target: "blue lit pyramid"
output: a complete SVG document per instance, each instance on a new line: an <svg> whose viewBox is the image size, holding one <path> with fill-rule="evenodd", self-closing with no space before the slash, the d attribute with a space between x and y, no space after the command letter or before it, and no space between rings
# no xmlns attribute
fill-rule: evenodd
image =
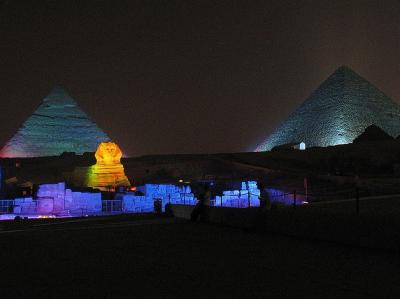
<svg viewBox="0 0 400 299"><path fill-rule="evenodd" d="M261 144L255 150L262 151L270 150L276 146L292 143L304 142L307 147L318 146L322 147L350 143L368 127L373 124L381 128L386 132L394 137L400 136L400 106L373 85L346 66L342 66L338 69L320 85L298 109L293 112L283 124L279 127Z"/></svg>
<svg viewBox="0 0 400 299"><path fill-rule="evenodd" d="M88 116L80 109L75 101L60 87L55 87L36 110L25 122L17 132L6 144L0 152L0 157L30 157L53 156L59 155L65 152L73 152L80 154L87 152L95 152L100 142L109 141L109 138L96 124L89 120Z"/></svg>

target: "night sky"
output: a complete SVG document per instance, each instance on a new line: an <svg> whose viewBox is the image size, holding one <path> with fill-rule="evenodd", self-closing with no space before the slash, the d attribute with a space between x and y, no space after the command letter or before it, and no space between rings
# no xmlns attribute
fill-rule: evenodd
<svg viewBox="0 0 400 299"><path fill-rule="evenodd" d="M180 153L206 153L250 151L265 138L325 79L339 66L345 64L374 84L394 100L400 102L400 1L381 1L266 1L172 1L29 1L25 2L0 0L0 102L1 120L0 143L4 144L41 102L56 83L62 85L90 117L129 155Z"/></svg>

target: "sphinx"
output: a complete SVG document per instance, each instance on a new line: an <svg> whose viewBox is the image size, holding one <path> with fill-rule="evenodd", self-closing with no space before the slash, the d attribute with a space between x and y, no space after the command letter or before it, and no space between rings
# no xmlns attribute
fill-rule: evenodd
<svg viewBox="0 0 400 299"><path fill-rule="evenodd" d="M115 190L116 187L121 186L130 186L130 183L124 172L124 168L121 162L122 152L117 144L110 142L102 142L98 147L95 156L96 160L96 164L89 167L87 175L87 186L90 187L106 191L107 190Z"/></svg>
<svg viewBox="0 0 400 299"><path fill-rule="evenodd" d="M112 142L101 142L95 152L96 164L88 167L76 167L73 173L73 181L74 185L79 186L91 187L103 191L113 191L120 186L131 186L129 180L125 174L124 168L121 162L122 152L118 145Z"/></svg>

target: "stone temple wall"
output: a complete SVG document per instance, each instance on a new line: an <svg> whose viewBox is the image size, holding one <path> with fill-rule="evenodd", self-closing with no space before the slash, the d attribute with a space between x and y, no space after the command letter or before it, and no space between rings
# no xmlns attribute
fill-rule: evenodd
<svg viewBox="0 0 400 299"><path fill-rule="evenodd" d="M259 201L260 191L257 186L257 182L253 181L246 182L242 182L240 190L232 190L224 191L222 196L216 196L213 205L216 206L230 207L245 208L249 207L249 205L252 207L256 207L260 205L260 199Z"/></svg>
<svg viewBox="0 0 400 299"><path fill-rule="evenodd" d="M149 212L154 210L154 200L159 199L161 200L163 212L167 203L176 204L196 205L197 199L189 186L179 186L168 184L146 184L146 185L138 187L138 190L142 192L145 196L137 196L132 193L125 194L121 193L116 195L116 199L122 200L123 209L127 212ZM247 208L249 205L256 208L260 204L259 200L260 192L255 181L241 182L241 189L224 191L221 196L216 196L211 200L210 205L215 206L235 207L240 208Z"/></svg>
<svg viewBox="0 0 400 299"><path fill-rule="evenodd" d="M144 194L138 195L134 192L129 191L125 193L116 193L114 200L102 200L100 192L75 192L70 189L66 188L65 182L55 184L43 184L39 186L36 199L28 198L18 198L8 201L13 202L14 214L17 215L33 217L44 216L60 217L71 216L101 215L131 213L154 212L154 202L156 199L161 200L162 210L165 211L166 203L174 204L195 205L197 200L189 185L155 184L147 184L137 188ZM246 208L251 207L258 207L260 204L259 198L260 192L255 181L245 181L234 190L229 190L223 191L223 194L211 199L210 205L220 207ZM267 190L271 197L271 201L281 201L285 203L291 204L292 200L288 197L282 197L281 191L272 189ZM302 203L299 196L298 204ZM284 202L287 198L288 202Z"/></svg>
<svg viewBox="0 0 400 299"><path fill-rule="evenodd" d="M124 211L129 212L149 212L153 211L154 207L154 199L160 199L162 204L162 209L164 212L166 203L182 204L186 204L193 205L197 203L197 200L192 192L190 186L177 186L169 184L146 184L146 185L138 187L138 190L142 192L145 196L138 196L133 193L121 194L116 194L116 199L120 199L123 203L123 207Z"/></svg>
<svg viewBox="0 0 400 299"><path fill-rule="evenodd" d="M307 100L296 110L290 115L288 119L267 138L262 144L257 147L256 151L270 150L274 147L283 144L304 142L307 148L314 146L329 146L350 143L370 125L375 124L394 137L400 136L400 106L366 80L344 65L337 70L313 92Z"/></svg>
<svg viewBox="0 0 400 299"><path fill-rule="evenodd" d="M66 188L65 183L59 183L57 184L46 184L40 185L37 194L37 204L36 213L46 215L53 214L74 216L91 215L97 215L102 213L102 209L101 192L74 192Z"/></svg>

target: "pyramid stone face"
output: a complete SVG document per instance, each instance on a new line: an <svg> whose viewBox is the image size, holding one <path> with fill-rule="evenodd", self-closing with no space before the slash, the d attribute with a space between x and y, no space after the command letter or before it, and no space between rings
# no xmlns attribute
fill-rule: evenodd
<svg viewBox="0 0 400 299"><path fill-rule="evenodd" d="M80 154L87 152L95 152L99 143L110 140L108 136L94 123L89 120L87 115L80 109L75 101L60 87L56 87L51 92L37 109L26 121L13 137L7 142L0 152L0 157L30 157L53 156L59 155L65 152L73 152Z"/></svg>
<svg viewBox="0 0 400 299"><path fill-rule="evenodd" d="M375 124L394 137L400 135L400 106L366 80L347 67L342 66L333 73L327 80L322 83L298 109L294 111L282 125L260 145L256 149L256 151L270 150L276 146L291 143L305 142L306 147L319 146L329 146L350 143L370 125Z"/></svg>

